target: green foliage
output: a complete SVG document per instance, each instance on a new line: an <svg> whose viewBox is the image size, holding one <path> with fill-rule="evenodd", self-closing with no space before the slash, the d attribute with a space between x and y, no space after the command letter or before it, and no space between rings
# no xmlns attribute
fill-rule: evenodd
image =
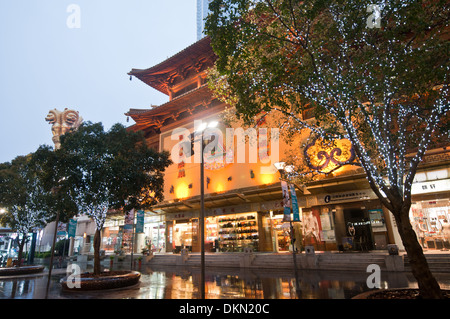
<svg viewBox="0 0 450 319"><path fill-rule="evenodd" d="M38 177L48 195L47 200L47 206L49 211L53 212L53 216L51 220L55 220L56 212L59 212L59 222L67 223L72 217L78 213L78 208L76 204L68 194L67 189L67 185L60 184L62 173L58 164L59 159L55 151L50 146L42 145L35 152L31 154L31 160L35 165L39 166Z"/></svg>
<svg viewBox="0 0 450 319"><path fill-rule="evenodd" d="M169 164L168 153L159 153L148 147L142 134L129 131L123 126L119 124L114 125L109 131L104 131L102 124L86 122L82 124L77 131L68 133L61 137L61 148L55 151L55 155L50 158L47 178L50 184L58 188L58 193L69 201L75 203L79 213L83 213L93 218L97 224L97 228L101 229L108 210L112 209L128 211L133 208L144 208L153 205L163 197L163 172Z"/></svg>
<svg viewBox="0 0 450 319"><path fill-rule="evenodd" d="M0 164L0 207L6 208L6 213L0 215L0 224L7 224L13 229L22 234L26 234L40 228L45 226L47 222L55 216L51 206L51 193L46 190L39 176L41 168L38 162L32 160L32 155L26 156L19 156L10 162Z"/></svg>
<svg viewBox="0 0 450 319"><path fill-rule="evenodd" d="M63 239L58 241L57 241L55 245L55 256L63 256L63 254L66 255L68 254L70 244L70 240L68 239Z"/></svg>
<svg viewBox="0 0 450 319"><path fill-rule="evenodd" d="M210 72L210 84L218 96L236 108L237 115L250 123L263 114L276 111L292 119L295 124L291 129L310 129L313 138L319 136L326 139L347 138L351 140L362 166L368 174L369 180L376 189L381 188L387 195L389 186L382 181L385 176L391 185L395 185L400 198L405 195L403 182L406 182L406 196L411 185L418 164L428 146L448 143L449 134L448 127L449 96L448 92L449 56L448 27L449 1L392 1L380 3L380 27L369 28L368 19L372 13L366 11L372 1L340 1L336 0L308 1L269 0L261 1L239 0L213 0L210 6L212 13L207 19L206 28L217 56L216 69ZM315 123L306 120L303 115L309 107L315 110ZM407 166L406 153L415 150L416 155Z"/></svg>
<svg viewBox="0 0 450 319"><path fill-rule="evenodd" d="M48 252L35 252L35 253L34 257L37 258L47 258L51 257L51 251L46 251Z"/></svg>
<svg viewBox="0 0 450 319"><path fill-rule="evenodd" d="M400 235L412 262L412 268L424 298L440 298L440 288L430 271L409 220L411 201L411 187L419 164L429 146L448 146L450 134L449 129L449 37L448 18L450 14L449 2L445 0L394 0L375 3L371 0L306 0L302 1L280 0L213 0L210 5L211 15L207 18L206 29L217 57L216 70L210 71L210 87L215 89L217 96L236 108L237 115L250 123L267 113L280 112L297 124L290 129L308 129L314 138L319 137L328 141L344 137L351 141L360 164L364 169L371 188L381 201L394 215ZM304 115L308 108L315 110L315 120L308 120ZM379 10L373 10L373 4L379 5ZM374 19L380 22L379 26L373 23Z"/></svg>

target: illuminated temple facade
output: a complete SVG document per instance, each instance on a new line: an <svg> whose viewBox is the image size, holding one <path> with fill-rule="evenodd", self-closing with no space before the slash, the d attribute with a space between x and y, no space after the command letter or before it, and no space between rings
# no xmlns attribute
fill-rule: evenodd
<svg viewBox="0 0 450 319"><path fill-rule="evenodd" d="M157 65L146 69L132 69L129 74L168 96L168 102L148 109L131 109L125 114L136 122L128 129L143 131L150 146L160 151L165 150L172 154L173 164L165 171L164 201L145 211L144 232L137 234L133 250L138 253L148 244L154 252L179 252L183 247L197 253L200 249L199 234L200 199L200 162L195 160L196 153L193 141L195 126L204 123L218 122L217 129L226 136L227 129L234 128L235 134L239 129L238 125L224 121L227 105L213 97L206 82L206 70L214 64L215 57L208 37L204 37L192 45ZM292 148L281 137L277 140L271 135L275 130L268 129L265 136L257 127L257 146L250 144L248 137L245 149L238 147L238 134L233 135L232 147L221 139L215 140L217 148L207 154L210 160L205 162L204 186L205 220L205 248L211 252L238 252L249 246L253 251L270 252L290 251L289 223L285 221L283 196L279 173L273 165L276 161L283 161ZM293 222L294 230L298 244L314 246L315 250L361 250L361 237L367 250L387 249L388 244L402 245L392 216L382 205L370 188L363 171L355 166L346 166L329 174L323 179L295 187L301 222ZM438 224L449 218L449 151L443 148L434 151L426 158L413 186L414 202L411 214L413 221L424 230L422 239L424 247L431 249L444 248L448 241ZM103 249L110 251L129 246L123 231L123 220L111 218L107 221L103 235ZM193 149L193 154L186 151Z"/></svg>

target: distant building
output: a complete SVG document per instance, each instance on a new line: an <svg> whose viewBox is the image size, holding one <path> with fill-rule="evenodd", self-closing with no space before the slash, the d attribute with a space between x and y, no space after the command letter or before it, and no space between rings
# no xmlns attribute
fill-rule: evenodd
<svg viewBox="0 0 450 319"><path fill-rule="evenodd" d="M205 23L204 19L208 16L209 11L208 7L211 0L197 0L197 40L199 40L205 36L204 31Z"/></svg>

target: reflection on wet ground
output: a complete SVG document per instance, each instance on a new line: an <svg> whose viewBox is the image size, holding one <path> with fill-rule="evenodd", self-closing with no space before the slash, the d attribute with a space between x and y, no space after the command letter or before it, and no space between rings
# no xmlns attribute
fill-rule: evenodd
<svg viewBox="0 0 450 319"><path fill-rule="evenodd" d="M293 273L288 271L212 268L207 268L205 276L206 286L206 299L213 299L348 299L369 289L365 283L370 273L322 271L298 271L298 282ZM172 267L143 267L139 270L142 276L139 284L128 288L104 291L82 292L63 292L59 283L60 279L65 276L64 270L54 271L52 275L50 287L47 292L48 275L44 274L39 276L29 276L18 278L0 278L0 299L147 299L199 299L200 268ZM405 273L381 272L381 288L418 287L411 273ZM442 273L435 275L443 289L450 289L450 273ZM88 268L81 266L83 271L93 271Z"/></svg>

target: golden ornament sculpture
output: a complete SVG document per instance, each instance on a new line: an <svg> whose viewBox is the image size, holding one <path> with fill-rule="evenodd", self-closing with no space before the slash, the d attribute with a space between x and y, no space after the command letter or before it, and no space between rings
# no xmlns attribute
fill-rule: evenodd
<svg viewBox="0 0 450 319"><path fill-rule="evenodd" d="M65 108L63 112L56 109L50 110L48 114L45 119L50 124L52 124L52 133L53 135L52 140L55 145L55 149L60 149L60 136L61 136L70 131L75 130L80 126L83 121L83 118L79 116L79 112L77 111Z"/></svg>

